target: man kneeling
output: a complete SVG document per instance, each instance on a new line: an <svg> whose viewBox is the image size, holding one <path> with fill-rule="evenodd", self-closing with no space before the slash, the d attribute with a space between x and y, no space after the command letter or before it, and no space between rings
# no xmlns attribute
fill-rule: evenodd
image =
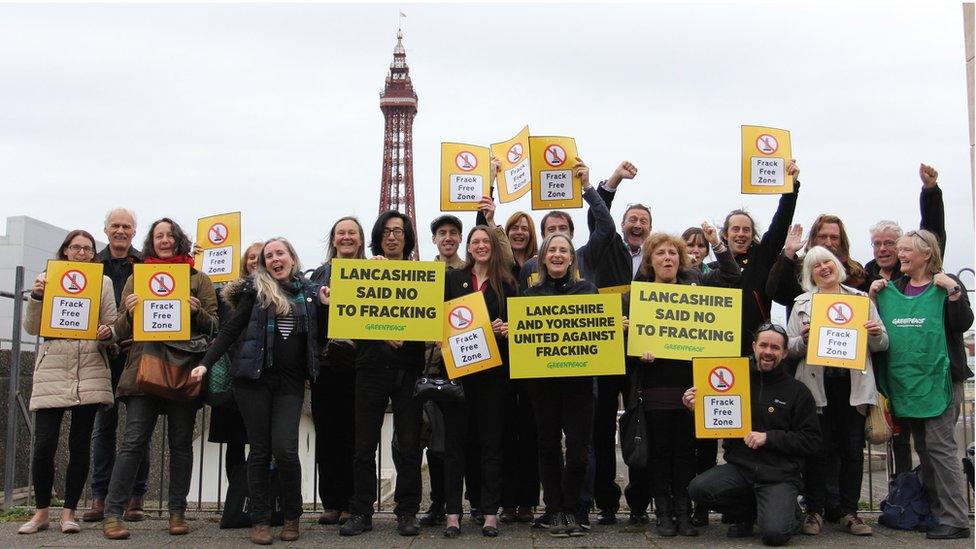
<svg viewBox="0 0 976 549"><path fill-rule="evenodd" d="M697 476L688 487L689 496L696 503L721 512L734 521L728 532L729 537L751 537L754 521L758 526L763 542L767 545L785 545L797 529L797 497L801 484L801 473L805 459L816 452L821 440L814 399L806 387L787 373L780 364L787 355L787 334L781 326L766 323L758 329L753 347L754 355L750 365L752 417L752 431L743 439L726 439L723 444L726 463L715 467ZM695 387L684 392L683 403L690 409L694 408Z"/></svg>

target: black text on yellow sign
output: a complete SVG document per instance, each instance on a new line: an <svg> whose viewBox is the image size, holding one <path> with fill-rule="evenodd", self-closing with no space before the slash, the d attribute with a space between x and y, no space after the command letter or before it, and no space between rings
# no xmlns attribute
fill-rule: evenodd
<svg viewBox="0 0 976 549"><path fill-rule="evenodd" d="M197 243L203 250L202 255L199 259L199 270L210 277L212 282L226 282L239 278L241 249L241 212L233 212L200 218L197 227Z"/></svg>
<svg viewBox="0 0 976 549"><path fill-rule="evenodd" d="M330 338L380 340L419 341L441 341L444 329L442 316L444 289L445 263L438 261L410 261L334 259L332 263L331 292L328 334Z"/></svg>
<svg viewBox="0 0 976 549"><path fill-rule="evenodd" d="M531 206L533 210L561 208L582 208L582 190L580 178L575 175L573 167L576 163L577 151L575 140L569 137L531 136L529 140L532 179Z"/></svg>
<svg viewBox="0 0 976 549"><path fill-rule="evenodd" d="M549 296L509 298L507 302L509 317L509 361L511 378L536 378L625 374L624 365L621 299L619 295L598 295Z"/></svg>
<svg viewBox="0 0 976 549"><path fill-rule="evenodd" d="M657 358L681 359L686 360L697 357L720 356L734 356L740 354L741 310L741 289L717 288L703 286L634 282L631 286L630 309L630 324L628 336L628 355L639 356L649 352Z"/></svg>
<svg viewBox="0 0 976 549"><path fill-rule="evenodd" d="M96 340L100 309L103 274L103 265L99 263L77 262L50 260L47 264L45 275L46 282L42 306L41 336L47 338L77 339Z"/></svg>
<svg viewBox="0 0 976 549"><path fill-rule="evenodd" d="M693 362L693 382L696 389L695 400L695 429L697 438L737 438L746 436L751 430L751 400L748 358L695 358Z"/></svg>
<svg viewBox="0 0 976 549"><path fill-rule="evenodd" d="M467 295L444 303L444 324L445 336L442 346L442 354L448 376L453 379L501 365L502 361L494 334L491 326L492 320L489 316L482 292L474 292Z"/></svg>
<svg viewBox="0 0 976 549"><path fill-rule="evenodd" d="M807 363L813 365L864 370L866 366L868 335L864 325L869 317L870 302L868 297L859 295L815 293L812 300L810 318L810 327L807 350Z"/></svg>
<svg viewBox="0 0 976 549"><path fill-rule="evenodd" d="M741 193L746 194L784 194L793 192L793 176L786 174L786 167L792 156L790 131L766 127L742 125L742 170Z"/></svg>
<svg viewBox="0 0 976 549"><path fill-rule="evenodd" d="M483 197L490 194L490 152L488 147L447 142L441 144L441 211L476 211Z"/></svg>
<svg viewBox="0 0 976 549"><path fill-rule="evenodd" d="M176 341L189 340L191 336L189 299L190 295L190 275L189 264L135 264L133 274L133 292L140 298L133 314L133 340L138 341Z"/></svg>
<svg viewBox="0 0 976 549"><path fill-rule="evenodd" d="M491 154L501 162L501 169L498 179L499 201L503 203L511 202L523 196L530 189L531 179L531 165L529 151L529 128L527 124L514 138L501 143L491 144Z"/></svg>

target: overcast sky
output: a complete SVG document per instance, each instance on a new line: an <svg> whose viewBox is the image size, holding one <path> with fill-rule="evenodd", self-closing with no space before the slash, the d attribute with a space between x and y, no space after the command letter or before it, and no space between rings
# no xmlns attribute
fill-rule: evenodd
<svg viewBox="0 0 976 549"><path fill-rule="evenodd" d="M166 214L193 231L198 216L242 210L245 242L283 234L294 242L307 269L324 258L324 236L336 217L354 213L369 227L377 214L382 158L383 118L377 101L392 57L399 11L405 11L404 43L420 107L414 126L414 174L423 259L434 257L426 225L438 213L439 143L446 140L486 145L512 137L526 123L535 135L572 135L595 180L606 176L624 158L639 166L639 178L622 186L617 204L641 201L653 206L655 229L677 232L706 218L719 223L730 209L747 206L766 229L778 198L740 195L740 124L758 124L790 129L803 183L796 218L806 228L818 213L835 212L847 222L857 260L872 258L867 228L880 218L893 218L910 228L918 225L919 162L936 165L947 202L949 270L973 265L973 214L969 166L962 8L955 2L911 5L518 5L0 5L0 218L25 214L65 228L100 230L105 210L120 204L138 211L140 242L150 221ZM528 198L499 206L499 219L530 204ZM586 238L583 210L577 210L578 243Z"/></svg>

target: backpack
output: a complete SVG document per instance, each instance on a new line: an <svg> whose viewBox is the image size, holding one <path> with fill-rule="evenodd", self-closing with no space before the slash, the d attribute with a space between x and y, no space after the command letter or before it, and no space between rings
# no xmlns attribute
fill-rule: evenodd
<svg viewBox="0 0 976 549"><path fill-rule="evenodd" d="M919 467L912 471L899 474L889 482L889 493L885 499L880 505L882 512L878 519L879 523L889 528L903 530L913 530L924 531L935 527L939 524L931 513L929 502L918 475Z"/></svg>

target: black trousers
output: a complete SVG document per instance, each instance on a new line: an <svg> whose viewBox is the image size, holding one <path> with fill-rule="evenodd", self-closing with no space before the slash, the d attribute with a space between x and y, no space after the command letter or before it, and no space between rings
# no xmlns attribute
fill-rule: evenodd
<svg viewBox="0 0 976 549"><path fill-rule="evenodd" d="M428 448L428 464L431 481L431 502L443 502L445 514L461 514L465 472L469 468L477 468L479 463L470 464L467 460L467 440L469 436L469 419L466 403L440 403L444 424L445 433L444 452L441 456L433 456ZM440 499L435 498L434 490L435 484L440 491L437 495ZM464 387L467 397L468 387L466 383Z"/></svg>
<svg viewBox="0 0 976 549"><path fill-rule="evenodd" d="M538 433L539 467L546 507L549 512L577 513L580 503L580 494L587 468L589 445L592 435L592 429L594 402L592 377L560 378L530 380L528 385ZM564 433L566 447L564 460L562 442Z"/></svg>
<svg viewBox="0 0 976 549"><path fill-rule="evenodd" d="M324 509L348 511L349 503L353 493L353 459L355 440L355 371L343 371L323 370L318 378L311 386L311 409L316 432L316 464L318 475L318 490Z"/></svg>
<svg viewBox="0 0 976 549"><path fill-rule="evenodd" d="M656 498L665 498L672 497L678 500L687 499L687 488L695 473L695 451L694 416L692 412L686 409L670 409L666 410L646 410L647 423L650 441L649 446L650 453L648 464L652 495Z"/></svg>
<svg viewBox="0 0 976 549"><path fill-rule="evenodd" d="M622 394L626 404L629 394L628 376L626 375L598 376L596 380L597 386L597 397L595 405L593 432L593 446L595 462L595 473L593 490L595 504L601 510L607 512L617 512L622 491L616 482L616 467L617 463L616 446L617 413L620 406L620 398Z"/></svg>
<svg viewBox="0 0 976 549"><path fill-rule="evenodd" d="M503 419L504 424L502 488L501 507L536 507L539 503L540 487L536 423L526 385L526 380L509 380L507 385Z"/></svg>
<svg viewBox="0 0 976 549"><path fill-rule="evenodd" d="M71 420L68 443L69 449L69 459L65 475L65 487L63 508L75 510L87 479L90 461L91 439L98 403L64 408L50 408L40 409L35 412L35 435L32 474L38 510L50 507L55 471L54 460L60 436L60 430L63 416L66 411L71 411Z"/></svg>
<svg viewBox="0 0 976 549"><path fill-rule="evenodd" d="M846 377L829 377L824 379L828 405L821 409L819 417L823 443L819 452L807 460L805 490L808 510L823 514L826 506L827 486L835 480L839 491L839 501L838 510L841 516L857 512L863 475L863 451L865 443L864 431L865 417L849 404L850 394L850 379ZM827 477L833 469L829 467L829 457L836 457L840 464L834 480Z"/></svg>
<svg viewBox="0 0 976 549"><path fill-rule="evenodd" d="M417 377L415 373L400 369L376 368L361 368L356 371L355 394L355 445L353 466L354 492L350 504L350 512L371 517L376 499L376 453L380 438L382 426L388 402L392 402L395 446L393 460L398 471L394 495L396 506L394 510L397 516L412 516L418 513L421 496L421 455L420 434L422 417L420 404L412 398Z"/></svg>
<svg viewBox="0 0 976 549"><path fill-rule="evenodd" d="M752 472L748 469L734 464L721 464L697 476L688 487L688 492L695 503L718 511L734 522L747 522L751 524L756 521L764 543L768 545L783 545L789 541L796 526L797 486L791 482L775 483L757 483Z"/></svg>
<svg viewBox="0 0 976 549"><path fill-rule="evenodd" d="M891 417L894 427L892 435L891 442L894 465L893 475L895 475L913 470L913 463L909 422L893 416Z"/></svg>
<svg viewBox="0 0 976 549"><path fill-rule="evenodd" d="M250 513L252 524L270 524L272 509L270 494L270 465L273 456L279 476L281 505L284 519L295 520L302 514L301 466L298 453L298 433L304 397L281 391L276 380L262 381L238 380L234 382L234 395L242 414L247 432L249 447L247 461L248 483L252 505Z"/></svg>

